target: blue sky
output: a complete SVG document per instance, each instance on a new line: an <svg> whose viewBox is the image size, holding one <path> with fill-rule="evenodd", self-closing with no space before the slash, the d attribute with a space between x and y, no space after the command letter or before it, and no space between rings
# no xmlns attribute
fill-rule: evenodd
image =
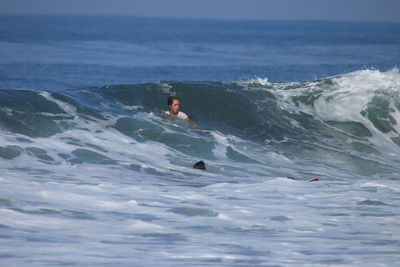
<svg viewBox="0 0 400 267"><path fill-rule="evenodd" d="M212 18L231 19L280 19L284 20L291 19L332 20L356 20L379 21L395 21L400 22L400 0L67 0L0 0L0 13L7 14L101 14L148 16L177 17Z"/></svg>

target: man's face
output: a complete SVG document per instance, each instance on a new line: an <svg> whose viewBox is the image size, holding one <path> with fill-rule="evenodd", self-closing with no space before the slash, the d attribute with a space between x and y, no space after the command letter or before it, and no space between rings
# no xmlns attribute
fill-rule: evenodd
<svg viewBox="0 0 400 267"><path fill-rule="evenodd" d="M177 114L179 112L179 108L180 104L179 100L173 100L173 101L170 107L170 110L173 114Z"/></svg>

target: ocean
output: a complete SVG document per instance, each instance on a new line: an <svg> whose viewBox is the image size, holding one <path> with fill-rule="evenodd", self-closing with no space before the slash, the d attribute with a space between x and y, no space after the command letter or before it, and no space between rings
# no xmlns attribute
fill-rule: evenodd
<svg viewBox="0 0 400 267"><path fill-rule="evenodd" d="M64 16L0 15L0 266L372 266L395 266L400 264L400 23L380 22L288 21L232 20L114 16ZM188 114L193 123L165 116L168 96L180 97L182 111ZM194 169L192 165L201 160L205 162L207 170ZM315 177L320 181L307 182Z"/></svg>

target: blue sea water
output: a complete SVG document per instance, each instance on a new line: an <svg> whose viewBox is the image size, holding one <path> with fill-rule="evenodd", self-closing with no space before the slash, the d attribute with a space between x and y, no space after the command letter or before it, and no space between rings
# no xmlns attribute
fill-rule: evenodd
<svg viewBox="0 0 400 267"><path fill-rule="evenodd" d="M400 23L366 22L215 20L99 16L53 16L1 15L0 20L0 264L6 266L313 266L395 266L400 264L400 69ZM182 109L197 125L165 117L166 100L171 94L180 97ZM194 169L192 165L201 159L206 163L207 171ZM305 182L317 177L319 182Z"/></svg>

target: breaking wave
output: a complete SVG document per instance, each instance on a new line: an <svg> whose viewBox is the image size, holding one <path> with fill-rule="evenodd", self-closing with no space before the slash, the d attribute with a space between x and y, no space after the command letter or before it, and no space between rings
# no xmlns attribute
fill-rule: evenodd
<svg viewBox="0 0 400 267"><path fill-rule="evenodd" d="M306 82L275 83L261 78L247 81L227 82L182 82L166 81L155 83L127 85L111 85L60 91L46 91L7 89L0 90L0 123L1 137L0 157L8 160L43 166L69 166L79 164L99 164L148 173L157 177L166 177L169 172L177 173L183 177L197 174L189 168L194 161L202 159L211 163L209 174L210 179L254 177L299 176L316 175L334 179L377 177L395 178L400 171L397 167L400 149L400 71L396 68L388 71L362 70L344 75ZM182 108L197 125L166 118L162 112L166 107L166 98L171 95L177 95L181 100Z"/></svg>

